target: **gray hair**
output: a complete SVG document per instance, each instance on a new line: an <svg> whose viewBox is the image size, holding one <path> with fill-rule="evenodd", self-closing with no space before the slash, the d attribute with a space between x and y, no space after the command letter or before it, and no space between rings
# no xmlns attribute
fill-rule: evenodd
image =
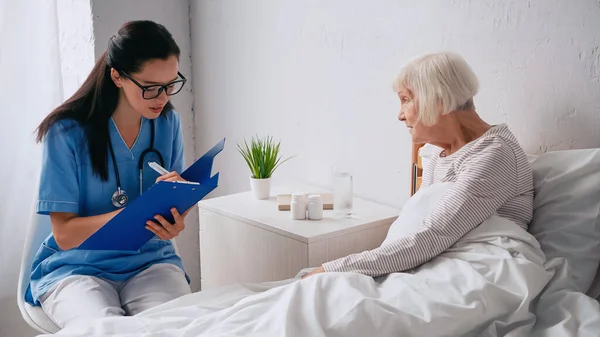
<svg viewBox="0 0 600 337"><path fill-rule="evenodd" d="M456 110L474 109L473 98L478 91L479 86L478 79L470 67L460 55L450 52L442 52L438 53L427 54L414 59L404 66L399 74L393 82L393 90L398 93L403 87L411 91L418 104L419 121L426 125L434 125L440 114L440 103L442 108L441 114L446 114Z"/></svg>

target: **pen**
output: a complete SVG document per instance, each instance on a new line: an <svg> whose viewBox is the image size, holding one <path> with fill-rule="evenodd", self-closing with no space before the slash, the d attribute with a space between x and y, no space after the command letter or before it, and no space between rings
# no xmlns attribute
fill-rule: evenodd
<svg viewBox="0 0 600 337"><path fill-rule="evenodd" d="M168 171L157 163L155 162L149 162L148 165L154 170L161 175L161 176L169 173L169 171Z"/></svg>
<svg viewBox="0 0 600 337"><path fill-rule="evenodd" d="M191 184L192 185L201 185L197 182L185 181L175 181L175 183Z"/></svg>

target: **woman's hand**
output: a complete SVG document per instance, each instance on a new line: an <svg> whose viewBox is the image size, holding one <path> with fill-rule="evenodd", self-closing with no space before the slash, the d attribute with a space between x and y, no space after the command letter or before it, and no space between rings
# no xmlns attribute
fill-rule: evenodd
<svg viewBox="0 0 600 337"><path fill-rule="evenodd" d="M312 271L302 276L302 280L303 279L310 276L315 275L313 274L323 273L325 272L325 268L324 270L323 266L319 266L321 267L316 268Z"/></svg>
<svg viewBox="0 0 600 337"><path fill-rule="evenodd" d="M148 220L146 228L163 240L170 240L177 236L185 228L184 219L189 212L193 207L193 206L181 215L175 208L170 209L173 216L174 222L173 224L169 223L163 216L159 215L154 216L155 221ZM175 171L173 171L161 176L156 179L156 182L161 181L166 181L170 182L179 181L186 181Z"/></svg>
<svg viewBox="0 0 600 337"><path fill-rule="evenodd" d="M167 174L160 176L156 179L156 182L161 181L185 181L176 171L172 171Z"/></svg>
<svg viewBox="0 0 600 337"><path fill-rule="evenodd" d="M188 214L189 210L182 215L178 212L176 208L170 209L174 219L174 224L169 223L165 218L160 215L155 215L154 218L156 222L150 220L145 224L147 224L146 229L152 232L156 235L163 240L170 240L177 236L180 232L184 230L185 226L184 221L185 216ZM155 223L158 222L159 224Z"/></svg>

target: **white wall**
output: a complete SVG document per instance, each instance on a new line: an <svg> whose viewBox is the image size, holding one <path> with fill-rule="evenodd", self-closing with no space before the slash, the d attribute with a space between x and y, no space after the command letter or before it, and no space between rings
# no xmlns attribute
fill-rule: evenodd
<svg viewBox="0 0 600 337"><path fill-rule="evenodd" d="M189 79L183 91L173 97L172 101L181 116L184 137L185 155L186 163L191 164L195 158L193 99L192 88L193 88L190 47L189 10L189 0L131 0L127 1L115 0L92 0L92 7L96 57L100 56L106 49L109 37L116 33L122 24L127 21L145 19L152 20L164 25L171 33L181 50L179 70ZM176 239L180 253L182 257L186 271L190 277L192 290L198 290L200 285L198 218L197 211L192 211L186 218L186 229Z"/></svg>
<svg viewBox="0 0 600 337"><path fill-rule="evenodd" d="M65 100L71 96L80 86L84 82L94 65L96 58L94 52L94 41L91 5L89 1L71 0L57 0L57 5L59 37L63 94Z"/></svg>
<svg viewBox="0 0 600 337"><path fill-rule="evenodd" d="M402 123L397 121L398 100L390 88L391 81L404 62L422 53L447 49L461 53L473 67L481 82L481 93L474 98L479 112L490 123L507 122L528 152L573 148L600 147L600 5L596 0L482 1L438 1L278 0L231 0L207 1L191 0L191 27L195 102L196 144L201 147L227 135L226 149L217 164L222 174L218 195L248 189L248 172L235 148L235 142L248 135L269 133L283 140L284 154L300 154L293 162L286 163L276 178L280 181L297 178L328 187L331 165L345 161L355 165L355 190L358 195L398 207L408 198L409 182L410 138Z"/></svg>

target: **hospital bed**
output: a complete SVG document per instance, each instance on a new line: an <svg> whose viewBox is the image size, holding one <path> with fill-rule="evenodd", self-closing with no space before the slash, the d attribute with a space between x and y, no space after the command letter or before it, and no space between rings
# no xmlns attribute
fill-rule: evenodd
<svg viewBox="0 0 600 337"><path fill-rule="evenodd" d="M57 336L153 336L162 334L172 336L254 335L319 336L447 336L528 336L539 337L562 336L600 336L600 304L595 300L600 294L600 149L553 152L529 157L534 173L535 195L533 220L528 233L502 232L503 222L492 223L490 229L468 234L465 240L437 258L409 273L396 273L376 279L357 274L327 273L302 280L298 278L267 283L234 285L191 294L151 309L134 317L109 318L63 330ZM414 144L411 158L411 198L397 221L417 216L420 210L411 212L411 207L420 208L419 200L427 200L427 189L421 189L422 175L429 162L430 146ZM465 268L467 259L478 268L477 272ZM487 250L495 252L486 257Z"/></svg>

